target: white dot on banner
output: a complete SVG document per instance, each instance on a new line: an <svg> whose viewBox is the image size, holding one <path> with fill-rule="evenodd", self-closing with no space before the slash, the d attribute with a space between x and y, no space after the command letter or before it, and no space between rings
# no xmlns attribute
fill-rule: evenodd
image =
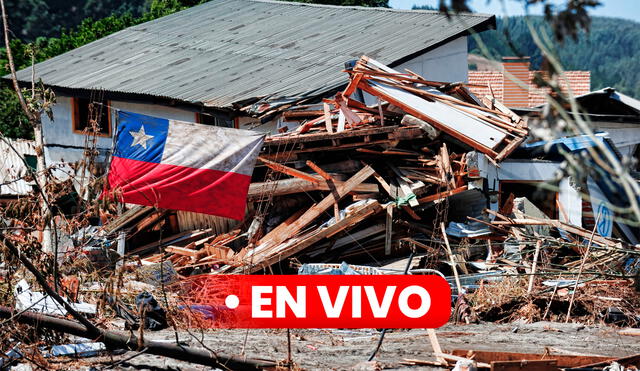
<svg viewBox="0 0 640 371"><path fill-rule="evenodd" d="M225 300L225 304L228 308L233 309L237 308L239 304L239 298L235 295L228 295Z"/></svg>

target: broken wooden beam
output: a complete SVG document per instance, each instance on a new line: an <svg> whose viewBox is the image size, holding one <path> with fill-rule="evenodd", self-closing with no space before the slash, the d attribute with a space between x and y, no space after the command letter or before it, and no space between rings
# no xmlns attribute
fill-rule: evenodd
<svg viewBox="0 0 640 371"><path fill-rule="evenodd" d="M327 238L352 227L368 217L381 211L383 209L376 200L354 210L344 218L337 222L324 228L307 233L296 242L283 248L265 248L256 253L251 256L246 256L245 259L253 264L237 268L235 273L252 273L268 267L281 260L289 257L301 251L322 239Z"/></svg>
<svg viewBox="0 0 640 371"><path fill-rule="evenodd" d="M248 195L248 199L258 199L271 196L279 196L304 192L315 191L330 191L330 186L325 180L318 176L319 183L311 183L305 180L295 178L259 183L252 183L249 188ZM379 188L377 184L367 183L363 183L354 187L350 192L367 193L375 193L379 192ZM339 181L335 181L336 187L340 187L345 182Z"/></svg>
<svg viewBox="0 0 640 371"><path fill-rule="evenodd" d="M281 232L274 230L270 232L260 240L258 244L268 243L271 246L278 245L299 232L306 226L314 220L340 199L353 190L357 185L362 183L375 172L370 166L366 166L348 180L342 184L333 192L326 197L316 205L307 210L300 218L293 223L285 230Z"/></svg>
<svg viewBox="0 0 640 371"><path fill-rule="evenodd" d="M267 159L263 157L258 157L258 159L268 167L276 171L298 178L305 180L312 183L319 183L320 181L316 178L311 175L306 173Z"/></svg>

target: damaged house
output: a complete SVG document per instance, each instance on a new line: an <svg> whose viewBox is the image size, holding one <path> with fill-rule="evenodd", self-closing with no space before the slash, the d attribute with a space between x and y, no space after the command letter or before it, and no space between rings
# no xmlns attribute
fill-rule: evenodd
<svg viewBox="0 0 640 371"><path fill-rule="evenodd" d="M537 143L530 140L528 121L492 96L475 96L467 83L467 34L493 26L493 16L469 14L451 18L436 12L329 6L255 0L214 1L122 31L37 65L37 75L56 91L59 103L54 107L54 123L44 122L45 152L48 164L80 161L86 147L94 145L104 159L112 147L117 110L170 119L268 132L252 175L245 217L239 224L220 217L137 206L120 215L105 215L106 225L99 227L107 245L113 246L117 235L120 253L139 256L144 264L155 265L168 255L178 274L245 272L291 269L288 263L368 263L394 260L446 233L458 240L489 236L502 221L489 214L510 215L517 203L527 205L526 214L571 226L580 236L595 220L594 211L605 216L597 222L603 241L620 237L635 244L637 228L614 222L615 214L587 196L598 194L623 209L629 201L602 176L576 177L568 171L561 153L587 151L599 144L618 157L615 143L602 134L596 138L568 137ZM449 251L446 257L447 275L455 265L468 274L462 254ZM94 137L86 130L88 117L93 117L102 133ZM18 73L24 83L31 77L29 69ZM440 260L421 265L430 269L444 264ZM427 37L407 37L408 31ZM435 257L442 255L426 248Z"/></svg>
<svg viewBox="0 0 640 371"><path fill-rule="evenodd" d="M598 213L603 214L596 231L601 235L624 237L634 244L638 243L638 230L624 224L614 223L615 213L604 205L616 205L623 208L628 206L628 196L613 188L606 179L598 181L592 174L584 179L576 179L565 172L562 152L579 153L598 147L593 139L586 136L575 137L571 130L560 134L560 138L549 142L527 143L497 167L481 155L474 159L473 165L486 182L485 190L491 209L496 211L508 204L510 197L525 197L543 211L546 217L589 229L593 227ZM559 81L563 91L575 95L581 111L590 123L598 140L611 155L621 160L626 157L637 159L640 130L639 101L618 92L611 88L590 92L590 71L566 71ZM534 82L536 71L530 71L529 58L503 57L502 71L469 71L470 91L480 97L490 96L506 105L516 113L529 120L538 118L546 107L544 89L537 88ZM460 215L469 214L469 209ZM571 112L569 105L564 108ZM592 169L598 169L597 163Z"/></svg>
<svg viewBox="0 0 640 371"><path fill-rule="evenodd" d="M56 91L57 103L53 109L54 123L43 118L45 153L48 166L61 162L75 162L81 159L86 146L95 147L104 159L112 145L116 109L170 119L275 132L279 121L275 114L287 107L328 97L346 84L340 67L364 54L401 69L407 68L432 80L447 81L467 81L467 34L495 27L495 18L489 15L469 14L453 17L430 11L408 11L379 8L344 7L257 0L216 0L155 20L131 27L36 65L36 75ZM99 133L95 138L87 136L89 117L95 120ZM21 83L30 83L31 71L26 69L17 73Z"/></svg>

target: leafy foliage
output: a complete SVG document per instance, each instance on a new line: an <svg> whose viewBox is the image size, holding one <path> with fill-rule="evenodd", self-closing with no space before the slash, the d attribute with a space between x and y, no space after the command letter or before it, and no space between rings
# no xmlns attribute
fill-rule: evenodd
<svg viewBox="0 0 640 371"><path fill-rule="evenodd" d="M144 14L135 17L139 5L145 3L149 0L132 0L123 3L117 8L110 7L111 1L91 0L58 1L30 0L12 0L7 2L10 6L8 12L13 20L23 17L25 20L22 33L34 36L39 36L37 29L28 25L40 16L35 14L39 11L49 14L55 19L61 17L66 19L60 21L62 25L68 25L75 20L75 3L84 4L85 8L94 10L92 14L101 14L99 9L116 12L95 21L91 18L85 18L75 27L68 30L57 26L59 37L37 37L31 44L19 38L13 38L10 42L15 64L18 70L31 66L31 59L30 48L35 49L35 62L37 63L74 49L128 27L161 17L201 3L206 0L152 0ZM20 108L16 94L11 86L5 85L0 90L0 132L9 137L31 138L33 134L28 124L28 120ZM0 75L4 76L9 73L8 64L5 48L0 48ZM24 14L30 5L32 13ZM64 14L61 9L72 9ZM55 10L67 16L56 15ZM52 32L45 32L45 36Z"/></svg>
<svg viewBox="0 0 640 371"><path fill-rule="evenodd" d="M34 41L38 37L48 37L60 35L63 30L75 27L84 19L88 18L99 19L112 15L132 14L135 18L141 16L148 7L147 0L126 0L122 1L100 0L5 0L11 28L17 37L29 42Z"/></svg>
<svg viewBox="0 0 640 371"><path fill-rule="evenodd" d="M20 106L17 95L14 90L8 87L0 88L0 132L8 137L15 138L22 138L33 139L33 130L29 123Z"/></svg>
<svg viewBox="0 0 640 371"><path fill-rule="evenodd" d="M631 96L640 97L640 56L637 52L640 48L640 23L622 19L602 17L592 17L590 33L582 31L578 33L576 40L567 39L562 43L555 41L552 46L552 50L559 58L566 70L590 70L592 90L600 89L609 86ZM529 29L528 21L533 29L552 35L552 26L542 16L538 17L523 17L497 18L497 30L484 32L479 35L493 57L499 59L504 56L531 56L532 69L540 69L544 61L539 49L533 40ZM482 54L475 40L469 37L469 52L476 54Z"/></svg>

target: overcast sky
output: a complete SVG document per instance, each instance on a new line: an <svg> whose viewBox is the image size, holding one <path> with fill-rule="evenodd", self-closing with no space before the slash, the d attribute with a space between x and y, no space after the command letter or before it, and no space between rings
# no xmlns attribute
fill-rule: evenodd
<svg viewBox="0 0 640 371"><path fill-rule="evenodd" d="M602 5L594 9L591 13L592 15L625 18L640 22L640 0L601 0ZM475 12L494 14L500 16L505 15L521 15L526 13L523 6L524 0L469 0L468 3ZM411 9L414 4L421 5L429 5L437 7L440 0L390 0L389 3L392 8ZM530 7L529 14L541 14L541 7ZM557 4L561 4L565 1L559 0L551 0ZM451 0L446 0L448 4Z"/></svg>

